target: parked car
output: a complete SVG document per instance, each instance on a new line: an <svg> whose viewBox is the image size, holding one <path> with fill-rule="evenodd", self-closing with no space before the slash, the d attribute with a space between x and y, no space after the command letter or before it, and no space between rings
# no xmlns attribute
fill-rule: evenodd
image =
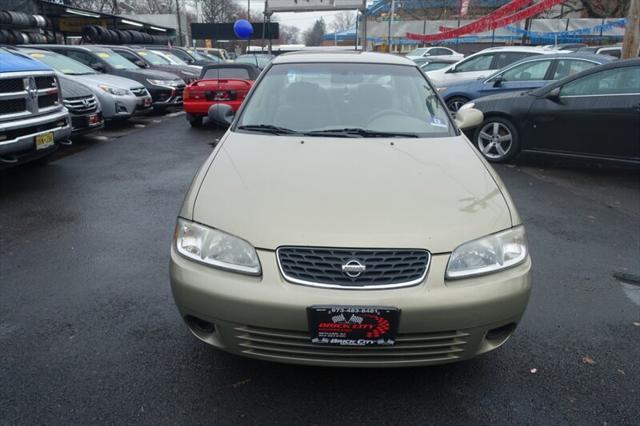
<svg viewBox="0 0 640 426"><path fill-rule="evenodd" d="M464 54L455 51L446 47L435 46L431 47L417 48L409 52L406 56L409 59L416 61L416 59L425 58L435 58L439 59L443 58L448 59L454 59L458 61L464 58Z"/></svg>
<svg viewBox="0 0 640 426"><path fill-rule="evenodd" d="M153 45L145 47L155 51L163 51L170 52L181 60L185 63L189 65L197 65L202 66L221 62L217 58L214 60L199 54L198 52L192 49L188 49L183 47L173 46L172 47L159 45Z"/></svg>
<svg viewBox="0 0 640 426"><path fill-rule="evenodd" d="M105 46L117 53L136 65L141 68L148 68L167 72L173 74L188 83L197 79L201 71L201 66L174 64L164 57L148 49L125 46Z"/></svg>
<svg viewBox="0 0 640 426"><path fill-rule="evenodd" d="M262 70L276 57L270 54L262 53L252 53L250 54L245 54L237 56L233 63L241 63L250 64L255 66Z"/></svg>
<svg viewBox="0 0 640 426"><path fill-rule="evenodd" d="M516 46L502 47L488 48L469 56L462 60L447 67L432 71L426 72L429 79L437 86L446 86L454 82L476 78L484 78L512 63L534 55L560 53L569 53L540 47Z"/></svg>
<svg viewBox="0 0 640 426"><path fill-rule="evenodd" d="M104 127L104 119L99 101L90 89L68 77L64 76L58 75L61 91L63 104L69 112L72 125L72 135L84 134L96 131Z"/></svg>
<svg viewBox="0 0 640 426"><path fill-rule="evenodd" d="M187 50L192 56L197 57L201 57L206 59L210 61L210 63L223 63L226 62L216 55L204 52L198 51L197 50L192 48L188 48Z"/></svg>
<svg viewBox="0 0 640 426"><path fill-rule="evenodd" d="M495 162L509 161L521 152L528 152L590 160L594 159L636 165L640 165L640 58L621 61L616 61L589 69L530 92L513 92L476 99L462 108L472 107L483 111L485 116L483 123L475 129L472 140L487 160Z"/></svg>
<svg viewBox="0 0 640 426"><path fill-rule="evenodd" d="M146 69L142 69L110 49L96 45L39 45L31 47L49 50L62 54L86 65L101 73L115 75L134 80L143 85L152 96L152 106L156 109L164 109L171 106L177 106L182 104L182 92L185 86L185 82L173 74L162 71Z"/></svg>
<svg viewBox="0 0 640 426"><path fill-rule="evenodd" d="M89 67L64 55L45 50L21 47L19 51L47 65L55 70L58 76L65 76L86 86L97 98L101 107L103 117L107 120L125 120L137 113L143 113L151 108L152 102L151 96L144 86L134 80L114 75L100 73Z"/></svg>
<svg viewBox="0 0 640 426"><path fill-rule="evenodd" d="M588 46L584 43L561 43L559 44L546 45L543 47L550 48L555 50L559 50L568 51L574 52L582 48Z"/></svg>
<svg viewBox="0 0 640 426"><path fill-rule="evenodd" d="M218 57L220 59L225 62L228 62L233 61L226 50L227 49L217 48L196 48L197 52L204 53Z"/></svg>
<svg viewBox="0 0 640 426"><path fill-rule="evenodd" d="M67 140L72 131L71 122L67 109L63 105L58 80L53 70L38 61L19 55L14 54L7 50L0 48L0 169L32 161L41 164L45 164L57 148L57 144Z"/></svg>
<svg viewBox="0 0 640 426"><path fill-rule="evenodd" d="M422 71L425 72L441 69L449 66L452 64L457 62L456 60L448 59L430 59L428 58L422 61L414 60L419 66Z"/></svg>
<svg viewBox="0 0 640 426"><path fill-rule="evenodd" d="M591 46L583 47L578 50L580 52L586 52L596 54L608 55L616 58L620 60L622 53L622 45L606 45L604 46Z"/></svg>
<svg viewBox="0 0 640 426"><path fill-rule="evenodd" d="M265 69L229 128L194 180L179 213L171 250L170 273L173 295L180 312L191 332L204 342L232 353L269 361L326 366L390 367L440 364L467 359L500 347L512 335L526 307L531 285L531 268L522 221L498 175L482 160L458 129L480 124L483 114L471 108L459 113L455 122L429 81L413 61L398 56L368 52L300 53L279 56ZM229 104L210 108L210 119L227 124L234 117Z"/></svg>
<svg viewBox="0 0 640 426"><path fill-rule="evenodd" d="M486 79L474 79L457 82L447 86L439 87L438 90L451 111L456 111L463 105L471 100L481 97L499 93L535 89L543 86L553 81L561 79L598 65L610 62L614 58L607 56L584 53L540 55L526 58L510 65L495 73Z"/></svg>
<svg viewBox="0 0 640 426"><path fill-rule="evenodd" d="M207 116L210 106L216 103L223 103L230 106L235 114L242 103L260 73L257 67L247 64L221 64L217 65L210 65L203 67L200 79L190 84L185 88L183 104L187 119L191 126L198 127L202 125L203 118Z"/></svg>

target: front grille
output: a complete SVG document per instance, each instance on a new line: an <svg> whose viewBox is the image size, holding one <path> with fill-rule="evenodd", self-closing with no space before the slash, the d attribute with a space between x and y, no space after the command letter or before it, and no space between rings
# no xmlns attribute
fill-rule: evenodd
<svg viewBox="0 0 640 426"><path fill-rule="evenodd" d="M277 250L278 262L283 276L289 281L300 284L324 287L370 288L375 287L385 288L406 286L416 284L423 280L426 275L430 259L430 253L425 250L402 249L398 250L378 249L346 249L303 247L282 247ZM357 276L349 276L343 269L343 265L356 261L366 269Z"/></svg>
<svg viewBox="0 0 640 426"><path fill-rule="evenodd" d="M144 88L133 88L135 89L130 89L132 93L136 96L141 97L146 95L147 93L146 89Z"/></svg>
<svg viewBox="0 0 640 426"><path fill-rule="evenodd" d="M13 78L11 79L0 79L0 93L21 92L25 90L24 83L22 78Z"/></svg>
<svg viewBox="0 0 640 426"><path fill-rule="evenodd" d="M467 343L465 339L470 334L460 331L449 331L434 333L416 333L398 334L394 345L389 346L365 347L325 346L312 344L309 333L296 331L272 329L249 326L243 326L234 328L237 333L235 337L244 353L269 358L286 358L304 361L330 361L363 363L392 362L440 362L458 359L464 350Z"/></svg>
<svg viewBox="0 0 640 426"><path fill-rule="evenodd" d="M70 112L75 113L85 113L94 112L97 108L97 99L92 95L88 96L71 98L64 99L63 102L64 106L68 108Z"/></svg>
<svg viewBox="0 0 640 426"><path fill-rule="evenodd" d="M41 77L35 77L35 81L37 89L45 89L57 87L55 77L51 76L45 76Z"/></svg>
<svg viewBox="0 0 640 426"><path fill-rule="evenodd" d="M10 114L22 112L26 110L26 100L23 98L19 98L21 99L0 100L0 115Z"/></svg>
<svg viewBox="0 0 640 426"><path fill-rule="evenodd" d="M50 94L48 95L40 95L38 98L38 108L43 108L50 107L58 104L58 94Z"/></svg>
<svg viewBox="0 0 640 426"><path fill-rule="evenodd" d="M23 136L30 135L37 133L43 132L49 130L53 130L67 126L68 122L65 118L56 121L52 121L42 124L32 126L24 127L18 129L12 130L7 131L2 134L6 136L6 140L13 140Z"/></svg>

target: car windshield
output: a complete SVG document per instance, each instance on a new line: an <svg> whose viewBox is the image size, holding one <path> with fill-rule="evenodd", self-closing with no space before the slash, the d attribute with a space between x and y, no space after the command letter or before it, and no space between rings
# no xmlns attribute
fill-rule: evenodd
<svg viewBox="0 0 640 426"><path fill-rule="evenodd" d="M105 61L116 69L126 69L135 70L139 69L139 67L122 56L114 52L100 51L95 53L96 55Z"/></svg>
<svg viewBox="0 0 640 426"><path fill-rule="evenodd" d="M144 58L153 65L164 65L171 64L170 61L155 53L150 51L142 50L144 51L139 51L136 53Z"/></svg>
<svg viewBox="0 0 640 426"><path fill-rule="evenodd" d="M416 67L403 65L358 63L297 63L291 64L278 64L271 67L255 89L254 93L249 99L236 125L237 130L282 134L301 134L313 136L348 137L436 137L451 136L455 134L448 114L422 73Z"/></svg>
<svg viewBox="0 0 640 426"><path fill-rule="evenodd" d="M428 48L418 48L411 51L406 55L408 56L421 56L428 51Z"/></svg>
<svg viewBox="0 0 640 426"><path fill-rule="evenodd" d="M31 53L30 56L44 63L57 71L67 75L79 75L96 74L96 71L89 67L81 63L63 55L52 53L41 53Z"/></svg>
<svg viewBox="0 0 640 426"><path fill-rule="evenodd" d="M161 56L169 61L169 63L176 65L189 65L172 53L167 51L154 51L154 53L159 54L157 55Z"/></svg>

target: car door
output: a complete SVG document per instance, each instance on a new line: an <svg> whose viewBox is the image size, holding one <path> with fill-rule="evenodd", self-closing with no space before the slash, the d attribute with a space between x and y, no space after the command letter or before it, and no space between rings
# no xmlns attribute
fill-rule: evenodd
<svg viewBox="0 0 640 426"><path fill-rule="evenodd" d="M529 113L530 121L532 125L532 136L529 141L532 149L613 158L640 158L640 66L627 66L607 69L580 77L568 82L561 87L558 98L540 98L534 101Z"/></svg>
<svg viewBox="0 0 640 426"><path fill-rule="evenodd" d="M554 60L541 58L533 60L510 67L489 79L484 82L480 91L479 96L485 96L497 93L516 91L523 91L541 87L545 84L550 77L552 67Z"/></svg>
<svg viewBox="0 0 640 426"><path fill-rule="evenodd" d="M113 49L114 51L136 65L141 68L146 68L145 66L141 66L141 64L146 64L146 62L135 54L129 51L121 49Z"/></svg>
<svg viewBox="0 0 640 426"><path fill-rule="evenodd" d="M107 68L107 64L95 56L86 52L71 49L67 50L65 49L60 52L71 58L88 66L100 72L106 72Z"/></svg>

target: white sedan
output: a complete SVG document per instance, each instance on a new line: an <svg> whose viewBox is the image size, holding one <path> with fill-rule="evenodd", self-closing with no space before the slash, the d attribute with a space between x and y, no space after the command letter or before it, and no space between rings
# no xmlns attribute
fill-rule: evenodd
<svg viewBox="0 0 640 426"><path fill-rule="evenodd" d="M418 48L413 50L406 55L407 58L413 60L421 58L439 59L440 58L460 60L464 58L464 54L460 53L448 48L444 47L426 47L424 48Z"/></svg>

